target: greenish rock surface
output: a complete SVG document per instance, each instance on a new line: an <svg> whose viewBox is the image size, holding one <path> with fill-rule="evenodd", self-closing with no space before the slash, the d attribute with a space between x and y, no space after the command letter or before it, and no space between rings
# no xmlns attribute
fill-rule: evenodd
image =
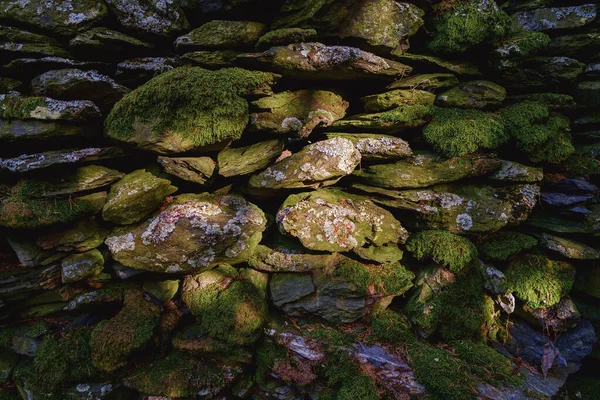
<svg viewBox="0 0 600 400"><path fill-rule="evenodd" d="M81 33L69 40L69 48L77 52L102 52L111 53L126 54L129 56L133 53L146 53L153 48L153 45L117 31L102 27L97 27Z"/></svg>
<svg viewBox="0 0 600 400"><path fill-rule="evenodd" d="M45 152L33 154L23 154L19 156L11 158L0 159L0 170L21 173L49 167L62 164L75 164L108 159L122 157L128 154L125 150L117 147L107 147L105 148L94 148L53 150Z"/></svg>
<svg viewBox="0 0 600 400"><path fill-rule="evenodd" d="M442 183L447 183L471 177L485 176L497 170L501 166L501 161L495 158L483 156L470 156L456 157L446 160L441 159L434 155L419 155L389 164L381 164L368 166L354 172L352 176L360 182L370 185L393 189L426 187Z"/></svg>
<svg viewBox="0 0 600 400"><path fill-rule="evenodd" d="M555 88L558 84L575 80L584 70L585 64L582 63L575 59L562 56L560 57L540 57L526 58L504 68L500 75L503 82L506 87L514 89L525 87L538 90L547 90Z"/></svg>
<svg viewBox="0 0 600 400"><path fill-rule="evenodd" d="M573 96L578 105L582 107L595 107L600 105L600 81L582 81L578 82L574 90Z"/></svg>
<svg viewBox="0 0 600 400"><path fill-rule="evenodd" d="M70 283L79 281L96 276L104 269L104 259L101 253L98 250L94 249L87 252L71 255L64 258L61 263L61 274L63 283Z"/></svg>
<svg viewBox="0 0 600 400"><path fill-rule="evenodd" d="M174 297L179 290L179 280L167 280L163 281L150 281L144 282L143 287L143 292L148 293L162 302L170 300Z"/></svg>
<svg viewBox="0 0 600 400"><path fill-rule="evenodd" d="M533 183L542 181L543 177L543 168L528 166L513 161L503 160L501 162L500 168L495 171L488 176L489 179L497 181Z"/></svg>
<svg viewBox="0 0 600 400"><path fill-rule="evenodd" d="M101 116L100 111L93 102L86 100L64 101L41 97L25 97L13 92L0 95L0 117L6 119L24 119L47 120L85 121L97 118Z"/></svg>
<svg viewBox="0 0 600 400"><path fill-rule="evenodd" d="M250 115L249 130L285 135L291 135L303 138L308 137L315 128L329 126L334 122L344 117L349 103L343 100L341 96L333 92L321 90L298 90L281 92L268 97L264 97L251 103L259 111Z"/></svg>
<svg viewBox="0 0 600 400"><path fill-rule="evenodd" d="M34 267L42 265L48 265L55 262L64 256L64 254L58 254L53 251L44 251L48 249L43 249L28 237L20 235L14 235L10 236L7 236L6 240L11 248L14 252L20 264L25 267Z"/></svg>
<svg viewBox="0 0 600 400"><path fill-rule="evenodd" d="M566 7L543 8L518 12L513 16L513 24L529 31L542 31L566 29L570 29L583 26L588 24L595 20L597 16L597 10L595 4L585 4Z"/></svg>
<svg viewBox="0 0 600 400"><path fill-rule="evenodd" d="M600 206L592 203L586 205L587 212L580 218L576 219L565 216L540 212L533 215L527 220L527 224L547 231L559 233L581 233L592 234L600 232Z"/></svg>
<svg viewBox="0 0 600 400"><path fill-rule="evenodd" d="M37 96L46 96L62 100L79 100L83 97L94 102L101 110L104 113L108 112L112 106L131 90L116 83L113 79L94 70L89 71L85 71L77 69L61 69L48 71L34 78L31 83L32 93Z"/></svg>
<svg viewBox="0 0 600 400"><path fill-rule="evenodd" d="M283 28L269 31L260 37L255 47L257 51L263 51L276 46L282 46L294 43L313 42L317 40L317 31L314 29L292 28Z"/></svg>
<svg viewBox="0 0 600 400"><path fill-rule="evenodd" d="M81 61L74 59L69 55L63 57L51 56L46 56L39 58L31 58L35 56L26 56L26 58L17 58L2 66L2 71L11 76L19 76L29 80L41 74L50 70L67 69L77 68L83 70L96 70L105 73L110 73L114 72L114 68L109 62L103 61Z"/></svg>
<svg viewBox="0 0 600 400"><path fill-rule="evenodd" d="M128 30L165 37L171 36L182 31L189 30L190 25L184 13L179 4L170 1L158 2L143 0L107 0L106 3L114 14L121 25Z"/></svg>
<svg viewBox="0 0 600 400"><path fill-rule="evenodd" d="M85 252L93 249L101 245L109 234L111 229L106 225L94 218L90 218L79 221L73 226L66 229L59 229L41 236L37 239L36 244L41 248L45 250L54 250L62 252Z"/></svg>
<svg viewBox="0 0 600 400"><path fill-rule="evenodd" d="M8 58L37 57L70 57L70 53L62 47L60 43L54 39L41 35L23 30L14 27L0 26L0 41L4 42L0 50L0 54Z"/></svg>
<svg viewBox="0 0 600 400"><path fill-rule="evenodd" d="M432 111L432 107L424 105L404 105L385 112L370 114L357 114L334 122L331 126L331 130L355 132L372 132L395 133L401 132L408 129L415 128L425 125L431 119Z"/></svg>
<svg viewBox="0 0 600 400"><path fill-rule="evenodd" d="M240 21L213 20L176 39L174 45L177 51L181 53L190 51L207 49L210 50L221 50L240 49L238 50L252 49L259 39L265 32L265 24L257 22Z"/></svg>
<svg viewBox="0 0 600 400"><path fill-rule="evenodd" d="M4 120L0 119L0 141L8 143L31 143L38 140L43 141L72 139L75 138L83 138L93 136L94 131L75 125L52 121L28 120L20 120L16 119Z"/></svg>
<svg viewBox="0 0 600 400"><path fill-rule="evenodd" d="M2 93L6 93L12 91L17 91L23 86L23 82L19 80L6 77L0 77L0 92Z"/></svg>
<svg viewBox="0 0 600 400"><path fill-rule="evenodd" d="M476 259L477 255L477 248L466 238L441 230L424 230L410 236L406 244L406 249L413 254L413 256L419 260L429 259L448 268L453 272L459 272L472 261Z"/></svg>
<svg viewBox="0 0 600 400"><path fill-rule="evenodd" d="M406 77L392 83L386 88L391 89L406 89L410 90L414 89L419 90L435 91L439 89L451 87L458 85L459 82L455 75L447 73L431 73L429 74L422 74Z"/></svg>
<svg viewBox="0 0 600 400"><path fill-rule="evenodd" d="M317 188L334 184L343 177L352 173L361 160L361 155L352 142L346 139L337 137L332 139L317 142L307 146L297 153L287 157L258 174L251 177L248 184L248 188L252 192L268 194L276 190L283 189Z"/></svg>
<svg viewBox="0 0 600 400"><path fill-rule="evenodd" d="M108 137L142 149L163 154L179 153L205 147L218 146L233 140L239 139L248 122L248 104L244 96L261 94L269 95L276 78L273 74L245 70L237 68L219 70L214 72L195 67L181 67L159 75L126 96L114 107L105 122L105 133Z"/></svg>
<svg viewBox="0 0 600 400"><path fill-rule="evenodd" d="M336 31L340 25L349 15L351 9L356 4L356 0L311 0L307 1L301 0L285 0L282 5L278 16L273 25L274 29L294 27L308 28L312 28L324 33L331 33Z"/></svg>
<svg viewBox="0 0 600 400"><path fill-rule="evenodd" d="M234 67L234 59L240 54L238 51L228 50L223 50L221 51L196 51L183 54L180 59L191 65L212 70L216 70L221 68Z"/></svg>
<svg viewBox="0 0 600 400"><path fill-rule="evenodd" d="M177 64L175 58L165 57L139 57L141 58L136 58L125 60L117 64L117 71L114 77L121 83L132 87L136 87L145 83L156 76L171 70L176 67Z"/></svg>
<svg viewBox="0 0 600 400"><path fill-rule="evenodd" d="M499 70L509 67L514 66L517 61L524 57L535 55L544 50L550 44L550 39L546 34L539 32L534 32L526 30L519 30L502 39L502 43L494 50L490 61L493 66Z"/></svg>
<svg viewBox="0 0 600 400"><path fill-rule="evenodd" d="M144 170L137 170L124 176L121 180L111 186L102 213L103 219L120 225L126 225L138 222L145 218L160 206L167 196L177 191L177 187L171 185L170 180L159 178L151 173Z"/></svg>
<svg viewBox="0 0 600 400"><path fill-rule="evenodd" d="M441 69L447 72L463 76L477 76L482 75L477 65L467 61L443 58L436 56L425 54L401 53L397 51L392 51L393 59L407 64L416 68L419 67L430 70L439 70Z"/></svg>
<svg viewBox="0 0 600 400"><path fill-rule="evenodd" d="M544 233L539 238L540 246L549 250L556 252L569 259L592 260L596 260L600 259L600 252L594 248L578 241Z"/></svg>
<svg viewBox="0 0 600 400"><path fill-rule="evenodd" d="M278 243L269 243L270 247L259 244L251 257L248 261L249 266L257 270L265 272L281 272L300 273L323 270L327 270L329 266L339 263L339 258L343 256L339 253L331 253L321 254L308 250L298 243L292 238L281 236Z"/></svg>
<svg viewBox="0 0 600 400"><path fill-rule="evenodd" d="M596 31L590 31L592 32L587 32L563 35L552 38L547 51L555 55L571 57L580 57L586 54L595 54L600 48L600 32Z"/></svg>
<svg viewBox="0 0 600 400"><path fill-rule="evenodd" d="M361 99L363 103L365 111L370 113L384 111L404 105L408 104L409 105L419 104L424 105L433 105L436 97L434 95L427 91L416 89L404 90L406 89L399 89L379 94L366 96Z"/></svg>
<svg viewBox="0 0 600 400"><path fill-rule="evenodd" d="M102 2L87 0L76 1L68 0L62 0L50 2L39 0L20 1L4 0L0 2L0 19L6 20L31 26L33 28L43 30L56 35L73 35L90 28L97 24L108 15L108 10L105 4Z"/></svg>
<svg viewBox="0 0 600 400"><path fill-rule="evenodd" d="M369 200L361 196L349 194L337 189L325 189L311 192L292 195L287 198L278 211L276 220L281 233L295 237L307 248L313 250L334 252L339 251L351 251L358 248L375 246L379 247L389 244L404 243L408 236L407 232L391 213L377 206Z"/></svg>
<svg viewBox="0 0 600 400"><path fill-rule="evenodd" d="M181 179L203 185L209 181L213 175L216 165L214 160L209 157L171 157L159 156L157 160L163 167L166 173L173 175Z"/></svg>
<svg viewBox="0 0 600 400"><path fill-rule="evenodd" d="M344 38L361 39L374 48L395 49L399 48L405 51L409 46L409 38L416 33L424 23L423 18L425 12L413 4L388 0L367 0L358 3L336 33L337 37Z"/></svg>
<svg viewBox="0 0 600 400"><path fill-rule="evenodd" d="M482 109L500 105L504 100L506 96L506 90L499 85L489 81L479 80L462 83L453 88L438 94L435 100L436 105L443 107L453 107L471 109Z"/></svg>
<svg viewBox="0 0 600 400"><path fill-rule="evenodd" d="M270 141L260 142L249 146L238 148L227 148L219 152L217 159L218 169L219 176L229 177L246 175L265 168L282 154L284 143L281 139L275 139Z"/></svg>
<svg viewBox="0 0 600 400"><path fill-rule="evenodd" d="M506 261L512 257L537 246L538 242L535 238L519 232L509 231L503 231L485 239L477 244L480 256L484 259Z"/></svg>
<svg viewBox="0 0 600 400"><path fill-rule="evenodd" d="M105 241L114 259L126 266L137 269L170 273L188 271L201 272L219 263L239 263L247 260L262 237L266 224L266 220L261 210L238 195L213 195L205 194L188 194L178 196L153 218L138 225L115 229ZM155 253L161 253L161 258L153 257Z"/></svg>
<svg viewBox="0 0 600 400"><path fill-rule="evenodd" d="M357 48L345 46L328 46L321 43L313 42L274 47L262 53L246 54L239 55L236 60L242 64L275 72L287 77L303 79L317 79L348 80L369 78L382 79L391 79L412 73L412 68L401 63L383 58Z"/></svg>
<svg viewBox="0 0 600 400"><path fill-rule="evenodd" d="M381 160L392 161L412 156L412 151L408 143L402 139L393 136L377 134L362 134L340 133L327 133L327 138L330 139L337 137L343 138L351 141L360 153L362 161L377 161Z"/></svg>

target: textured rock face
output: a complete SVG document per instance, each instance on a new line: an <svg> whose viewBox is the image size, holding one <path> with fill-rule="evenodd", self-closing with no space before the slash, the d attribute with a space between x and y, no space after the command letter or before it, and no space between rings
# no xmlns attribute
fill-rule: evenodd
<svg viewBox="0 0 600 400"><path fill-rule="evenodd" d="M207 49L219 50L226 49L251 49L265 31L265 25L257 22L241 21L225 21L215 20L207 23L183 36L178 37L174 44L175 48L180 52Z"/></svg>
<svg viewBox="0 0 600 400"><path fill-rule="evenodd" d="M106 2L116 16L120 24L125 28L136 32L152 34L160 36L170 36L178 32L188 29L190 25L183 11L179 8L178 4L171 1L163 1L155 2L143 0L123 1L125 0L110 0Z"/></svg>

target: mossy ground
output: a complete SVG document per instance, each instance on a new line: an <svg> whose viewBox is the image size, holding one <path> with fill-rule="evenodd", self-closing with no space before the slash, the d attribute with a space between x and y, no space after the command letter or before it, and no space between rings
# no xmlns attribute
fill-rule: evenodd
<svg viewBox="0 0 600 400"><path fill-rule="evenodd" d="M500 232L477 244L477 246L482 257L486 259L505 261L511 257L531 248L537 246L538 242L535 238L519 232Z"/></svg>
<svg viewBox="0 0 600 400"><path fill-rule="evenodd" d="M452 272L457 272L463 269L466 265L477 257L477 249L468 239L442 230L430 230L426 231L421 231L411 236L406 244L406 248L419 260L430 259L449 268Z"/></svg>

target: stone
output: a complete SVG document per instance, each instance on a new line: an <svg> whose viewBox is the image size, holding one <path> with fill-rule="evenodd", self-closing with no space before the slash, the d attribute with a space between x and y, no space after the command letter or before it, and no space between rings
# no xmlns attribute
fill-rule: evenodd
<svg viewBox="0 0 600 400"><path fill-rule="evenodd" d="M20 264L24 267L33 267L49 265L55 262L65 256L64 254L58 254L54 251L45 251L48 249L43 249L30 239L22 235L11 235L6 238L9 245L15 254Z"/></svg>
<svg viewBox="0 0 600 400"><path fill-rule="evenodd" d="M436 105L443 107L451 107L466 108L483 109L500 105L504 100L506 96L506 90L501 86L489 81L477 80L462 83L455 87L437 95L435 101Z"/></svg>
<svg viewBox="0 0 600 400"><path fill-rule="evenodd" d="M395 49L399 48L406 51L409 47L409 38L415 34L424 23L423 19L424 11L412 4L404 2L398 2L390 0L369 0L363 2L359 2L347 17L335 36L345 39L349 38L360 39L372 48Z"/></svg>
<svg viewBox="0 0 600 400"><path fill-rule="evenodd" d="M62 252L75 252L79 253L89 251L101 245L109 234L111 229L100 221L94 218L80 220L73 226L66 229L55 230L39 237L36 242L37 246L45 250L54 250Z"/></svg>
<svg viewBox="0 0 600 400"><path fill-rule="evenodd" d="M600 266L597 265L593 266L589 266L584 268L580 268L577 275L577 279L575 285L576 288L586 294L595 298L600 298Z"/></svg>
<svg viewBox="0 0 600 400"><path fill-rule="evenodd" d="M379 94L371 95L361 98L365 111L369 113L385 111L394 108L407 104L412 105L416 104L427 105L433 105L436 97L431 93L427 91L416 89L398 89L392 91Z"/></svg>
<svg viewBox="0 0 600 400"><path fill-rule="evenodd" d="M41 0L18 1L6 0L0 1L0 18L9 21L28 25L35 29L39 29L53 34L66 36L73 35L90 28L96 25L108 15L108 10L105 3L88 0L75 1L67 0L62 0L49 2Z"/></svg>
<svg viewBox="0 0 600 400"><path fill-rule="evenodd" d="M0 91L1 93L5 93L13 91L17 91L18 92L23 86L23 82L19 80L6 77L0 77Z"/></svg>
<svg viewBox="0 0 600 400"><path fill-rule="evenodd" d="M357 114L337 121L332 124L330 130L356 132L377 132L393 134L401 132L413 128L417 128L426 124L431 119L432 107L423 105L404 105L384 112L369 114Z"/></svg>
<svg viewBox="0 0 600 400"><path fill-rule="evenodd" d="M578 178L569 178L565 177L557 180L544 187L550 190L573 195L574 194L592 194L596 193L600 191L600 187L597 186L591 183L587 180Z"/></svg>
<svg viewBox="0 0 600 400"><path fill-rule="evenodd" d="M410 90L415 89L419 90L434 91L440 89L453 87L459 84L459 82L455 75L448 73L431 73L429 74L422 74L405 77L392 83L386 87L389 89L406 89Z"/></svg>
<svg viewBox="0 0 600 400"><path fill-rule="evenodd" d="M553 37L546 52L558 56L575 57L581 57L585 59L587 55L597 54L597 53L600 48L600 32L596 31L586 32L569 34L561 36Z"/></svg>
<svg viewBox="0 0 600 400"><path fill-rule="evenodd" d="M404 140L393 136L377 134L362 134L340 133L326 133L327 139L331 139L338 137L346 139L351 141L360 153L362 161L394 161L412 156L412 151L408 143Z"/></svg>
<svg viewBox="0 0 600 400"><path fill-rule="evenodd" d="M541 212L533 214L527 221L527 224L547 231L559 233L583 233L592 234L600 232L600 206L593 204L588 204L586 212L576 218L558 215L554 213L545 213Z"/></svg>
<svg viewBox="0 0 600 400"><path fill-rule="evenodd" d="M525 319L541 328L555 332L563 332L575 327L580 320L580 315L574 302L570 298L565 297L552 307L542 308L532 310L525 306L523 308L522 317Z"/></svg>
<svg viewBox="0 0 600 400"><path fill-rule="evenodd" d="M337 137L332 139L316 142L305 147L297 153L287 157L258 174L251 177L248 184L248 189L252 192L268 194L280 189L315 188L332 185L336 183L343 177L352 173L361 160L361 155L352 142L346 139Z"/></svg>
<svg viewBox="0 0 600 400"><path fill-rule="evenodd" d="M14 27L0 26L0 41L4 44L0 49L0 54L9 59L28 57L70 57L70 53L61 46L59 42L54 39L41 35L23 30Z"/></svg>
<svg viewBox="0 0 600 400"><path fill-rule="evenodd" d="M216 70L222 68L235 67L234 60L241 53L233 50L224 50L220 51L197 51L186 53L180 56L179 59L190 65L204 68L212 70Z"/></svg>
<svg viewBox="0 0 600 400"><path fill-rule="evenodd" d="M543 8L532 10L522 11L515 14L513 18L513 25L532 31L541 31L567 29L577 28L588 24L595 20L597 16L596 4L586 4L582 5L563 7Z"/></svg>
<svg viewBox="0 0 600 400"><path fill-rule="evenodd" d="M477 76L481 75L479 68L473 63L457 60L450 60L436 56L421 54L405 53L396 51L392 51L393 59L397 60L401 62L416 68L419 67L424 69L435 70L443 69L447 72L464 76Z"/></svg>
<svg viewBox="0 0 600 400"><path fill-rule="evenodd" d="M259 244L248 262L249 266L257 270L265 272L292 273L300 273L298 280L302 281L304 275L300 274L313 271L326 270L332 265L339 264L340 253L324 254L319 254L311 251L294 242L287 246L273 246L269 247ZM292 238L284 238L291 242Z"/></svg>
<svg viewBox="0 0 600 400"><path fill-rule="evenodd" d="M600 103L599 96L600 98L600 81L581 81L575 86L573 96L579 107L597 107Z"/></svg>
<svg viewBox="0 0 600 400"><path fill-rule="evenodd" d="M598 339L591 322L587 320L581 320L577 326L563 334L556 340L556 346L560 351L563 357L569 362L582 362L592 351L594 346Z"/></svg>
<svg viewBox="0 0 600 400"><path fill-rule="evenodd" d="M84 71L77 69L62 69L48 71L34 78L31 83L32 93L37 96L46 96L62 100L79 100L83 97L87 100L93 101L101 110L104 113L108 112L112 106L131 90L118 84L112 79L95 71Z"/></svg>
<svg viewBox="0 0 600 400"><path fill-rule="evenodd" d="M33 58L18 58L2 66L2 71L11 76L17 76L29 80L49 70L68 69L76 68L82 70L95 70L105 74L114 74L114 67L111 63L103 61L79 61L69 58L50 56L51 57Z"/></svg>
<svg viewBox="0 0 600 400"><path fill-rule="evenodd" d="M155 46L151 44L117 31L102 27L97 27L81 33L76 36L69 41L69 49L84 56L93 54L97 57L98 53L102 53L104 58L112 58L124 55L131 57L134 54L144 55Z"/></svg>
<svg viewBox="0 0 600 400"><path fill-rule="evenodd" d="M540 167L534 167L525 165L509 160L501 160L501 164L500 168L488 175L488 179L499 181L511 182L528 183L533 183L542 181L543 177L543 169Z"/></svg>
<svg viewBox="0 0 600 400"><path fill-rule="evenodd" d="M249 146L237 148L227 148L219 152L217 159L218 167L218 173L220 176L229 177L245 175L264 169L282 154L284 143L280 138L268 141L256 143Z"/></svg>
<svg viewBox="0 0 600 400"><path fill-rule="evenodd" d="M554 89L558 83L562 82L575 80L583 71L585 65L574 58L562 57L539 57L527 58L502 71L501 74L502 82L506 87L517 88L525 86L531 88L536 88L540 90Z"/></svg>
<svg viewBox="0 0 600 400"><path fill-rule="evenodd" d="M145 34L149 34L164 37L168 37L183 31L190 30L190 25L184 13L179 4L170 1L162 2L155 2L143 0L107 0L106 3L114 14L121 25L129 30Z"/></svg>
<svg viewBox="0 0 600 400"><path fill-rule="evenodd" d="M274 47L262 53L244 54L237 57L236 61L242 64L278 73L286 77L302 79L317 79L348 80L372 78L377 79L390 79L410 74L413 68L398 62L382 58L371 53L353 47L343 46L328 46L321 43L313 42Z"/></svg>
<svg viewBox="0 0 600 400"><path fill-rule="evenodd" d="M207 193L197 195L189 194L176 196L164 209L147 221L133 226L116 228L105 241L114 259L124 265L133 268L150 271L171 273L187 271L202 272L219 263L239 263L247 260L262 237L266 224L266 220L261 210L238 195L211 195ZM159 259L154 254L162 254Z"/></svg>
<svg viewBox="0 0 600 400"><path fill-rule="evenodd" d="M151 295L162 302L170 300L175 296L179 289L179 280L166 280L164 281L150 281L144 282L143 287L144 292Z"/></svg>
<svg viewBox="0 0 600 400"><path fill-rule="evenodd" d="M112 110L105 122L105 134L110 138L135 147L164 155L168 155L201 149L205 151L224 148L229 142L240 138L248 122L248 104L245 97L252 95L272 95L271 87L278 77L266 72L250 71L237 68L226 68L214 72L195 67L180 67L158 75L123 98ZM172 109L178 109L177 113L173 113ZM196 90L189 89L195 86Z"/></svg>
<svg viewBox="0 0 600 400"><path fill-rule="evenodd" d="M597 250L590 246L575 240L563 238L545 233L543 233L539 239L540 246L551 251L556 252L569 259L588 260L596 260L600 259L600 251Z"/></svg>
<svg viewBox="0 0 600 400"><path fill-rule="evenodd" d="M558 207L571 205L589 201L596 197L592 194L586 195L570 195L562 193L542 192L541 195L541 199L544 204L551 206L558 206Z"/></svg>
<svg viewBox="0 0 600 400"><path fill-rule="evenodd" d="M314 129L329 126L335 121L344 117L349 104L334 92L319 90L283 91L268 97L264 97L252 102L252 106L260 111L250 115L249 130L254 131L293 136L304 138L309 136Z"/></svg>
<svg viewBox="0 0 600 400"><path fill-rule="evenodd" d="M147 217L161 205L167 197L177 191L177 187L172 186L170 180L159 178L146 170L140 169L126 175L119 181L111 186L107 199L102 211L102 215L103 219L120 225L128 225L138 222Z"/></svg>
<svg viewBox="0 0 600 400"><path fill-rule="evenodd" d="M174 43L175 49L180 53L198 50L228 50L232 49L247 50L252 49L259 39L265 32L265 26L263 23L247 21L238 21L212 20L184 35L177 38Z"/></svg>
<svg viewBox="0 0 600 400"><path fill-rule="evenodd" d="M279 14L275 20L272 27L274 29L294 27L309 28L317 29L320 33L333 33L339 28L340 24L348 18L353 7L357 3L356 0L316 0L308 2L300 0L285 0L281 6Z"/></svg>
<svg viewBox="0 0 600 400"><path fill-rule="evenodd" d="M117 71L115 75L115 79L123 84L131 87L135 87L147 82L154 77L162 73L172 70L176 66L176 62L174 58L164 57L144 57L140 58L128 59L117 64Z"/></svg>
<svg viewBox="0 0 600 400"><path fill-rule="evenodd" d="M423 154L404 159L395 163L371 165L355 171L352 176L362 183L385 188L396 189L425 187L443 183L447 183L471 177L485 176L499 169L501 161L495 158L483 156L468 156L456 157L446 160L434 155Z"/></svg>
<svg viewBox="0 0 600 400"><path fill-rule="evenodd" d="M532 328L522 320L516 319L509 328L509 339L506 344L506 349L515 356L517 355L533 365L537 366L541 366L543 356L545 347L555 348L550 339L545 336L541 330ZM558 367L564 367L567 363L564 357L559 353L553 362L553 366Z"/></svg>
<svg viewBox="0 0 600 400"><path fill-rule="evenodd" d="M317 31L314 29L292 28L283 28L269 31L260 37L255 47L257 51L263 51L275 46L283 46L295 43L309 42L313 42L317 40Z"/></svg>
<svg viewBox="0 0 600 400"><path fill-rule="evenodd" d="M0 95L0 117L7 119L24 119L49 120L78 121L78 122L96 119L101 116L100 111L92 101L84 100L64 101L41 97L25 97L15 92Z"/></svg>
<svg viewBox="0 0 600 400"><path fill-rule="evenodd" d="M24 120L14 119L6 120L0 119L0 141L7 143L31 143L35 141L45 141L84 138L94 136L93 130L75 125L52 121L34 120ZM0 113L2 112L0 107Z"/></svg>
<svg viewBox="0 0 600 400"><path fill-rule="evenodd" d="M94 249L87 252L68 256L62 260L61 267L62 283L70 283L75 282L96 276L104 269L104 259L101 253L98 250Z"/></svg>
<svg viewBox="0 0 600 400"><path fill-rule="evenodd" d="M365 197L346 193L338 189L325 189L316 191L292 195L287 198L281 206L277 214L276 221L281 233L296 237L306 248L319 251L351 251L362 247L367 248L372 246L379 247L389 244L404 243L408 236L407 232L391 213L377 206Z"/></svg>
<svg viewBox="0 0 600 400"><path fill-rule="evenodd" d="M216 164L212 158L208 157L168 157L160 156L156 159L163 167L166 173L177 177L186 181L197 183L203 185L210 181L215 170Z"/></svg>
<svg viewBox="0 0 600 400"><path fill-rule="evenodd" d="M0 170L21 173L49 167L62 164L73 164L122 157L129 154L121 148L113 147L107 147L105 148L93 148L75 149L55 150L34 154L25 154L11 158L0 159Z"/></svg>

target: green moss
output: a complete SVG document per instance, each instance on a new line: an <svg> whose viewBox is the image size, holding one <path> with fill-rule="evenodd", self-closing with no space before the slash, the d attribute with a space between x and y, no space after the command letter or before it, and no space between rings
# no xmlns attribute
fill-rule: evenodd
<svg viewBox="0 0 600 400"><path fill-rule="evenodd" d="M457 272L464 268L467 264L477 257L477 250L473 244L466 238L440 230L428 230L418 232L410 237L406 245L407 250L411 252L418 260L430 259L449 268L452 272Z"/></svg>
<svg viewBox="0 0 600 400"><path fill-rule="evenodd" d="M531 248L537 246L537 240L530 236L517 232L502 232L491 235L493 236L478 244L478 248L481 256L490 260L498 260L505 261L509 258Z"/></svg>
<svg viewBox="0 0 600 400"><path fill-rule="evenodd" d="M380 341L391 342L402 345L407 343L411 343L416 340L415 336L407 320L399 314L393 311L385 309L373 316L371 323L371 328L375 338Z"/></svg>
<svg viewBox="0 0 600 400"><path fill-rule="evenodd" d="M352 284L356 287L357 291L366 292L369 285L370 277L369 271L362 263L349 259L343 259L338 267L334 270L332 275L335 277L339 277Z"/></svg>
<svg viewBox="0 0 600 400"><path fill-rule="evenodd" d="M551 260L541 255L532 254L528 254L512 261L505 273L506 283L506 288L508 292L515 292L516 296L532 309L550 307L558 303L560 299L569 293L574 282L575 270L573 266L566 262Z"/></svg>
<svg viewBox="0 0 600 400"><path fill-rule="evenodd" d="M496 115L476 110L467 110L447 108L436 108L431 122L423 129L423 136L428 143L433 146L436 152L448 157L453 157L483 149L494 149L507 142L509 137L505 132L501 119Z"/></svg>
<svg viewBox="0 0 600 400"><path fill-rule="evenodd" d="M428 120L432 115L434 107L428 105L416 104L410 105L403 105L392 110L381 113L379 119L384 122L399 123L405 123L418 120Z"/></svg>
<svg viewBox="0 0 600 400"><path fill-rule="evenodd" d="M549 36L541 32L537 32L525 30L521 30L510 35L502 40L502 47L506 49L509 55L513 55L521 57L524 57L535 54L546 48L549 44L551 40L550 40Z"/></svg>
<svg viewBox="0 0 600 400"><path fill-rule="evenodd" d="M257 349L255 355L255 363L256 367L255 376L256 381L260 384L265 382L265 378L272 369L276 361L286 359L287 357L286 351L281 347L269 340L265 340Z"/></svg>
<svg viewBox="0 0 600 400"><path fill-rule="evenodd" d="M7 119L29 119L31 112L35 110L38 107L46 106L45 98L41 97L31 97L25 98L18 96L4 95L4 97L0 98L0 118Z"/></svg>
<svg viewBox="0 0 600 400"><path fill-rule="evenodd" d="M478 44L495 44L509 30L511 23L510 17L498 8L494 1L486 0L459 0L451 3L443 2L436 6L434 10L437 14L432 21L434 32L433 38L428 45L431 50L441 52L463 52Z"/></svg>
<svg viewBox="0 0 600 400"><path fill-rule="evenodd" d="M264 50L274 46L286 45L291 43L314 42L317 38L317 33L315 29L292 28L283 28L270 31L260 37L256 45L256 50Z"/></svg>
<svg viewBox="0 0 600 400"><path fill-rule="evenodd" d="M414 278L414 274L399 263L387 263L377 266L369 266L370 274L369 284L373 286L379 293L398 295L403 293L412 287L412 281Z"/></svg>
<svg viewBox="0 0 600 400"><path fill-rule="evenodd" d="M239 139L248 121L248 102L242 97L258 91L264 91L272 84L274 79L272 74L235 68L227 68L216 71L210 71L196 67L181 67L159 75L127 95L115 105L105 122L105 132L109 137L125 140L132 137L137 127L146 126L142 129L146 135L159 136L167 131L191 142L198 147L223 141Z"/></svg>
<svg viewBox="0 0 600 400"><path fill-rule="evenodd" d="M357 341L357 336L353 333L345 332L343 333L333 328L323 325L317 326L309 330L307 330L306 335L311 338L321 341L325 342L329 345L338 346L350 346Z"/></svg>
<svg viewBox="0 0 600 400"><path fill-rule="evenodd" d="M553 93L532 93L534 94L529 94L518 96L518 98L527 101L543 104L549 107L550 110L572 109L576 108L576 104L573 97L565 94Z"/></svg>
<svg viewBox="0 0 600 400"><path fill-rule="evenodd" d="M125 294L124 307L116 316L109 320L100 322L92 333L90 344L92 348L93 364L100 370L112 372L126 364L129 354L145 347L152 338L160 316L160 308L157 304L145 300L141 291L133 290Z"/></svg>
<svg viewBox="0 0 600 400"><path fill-rule="evenodd" d="M34 360L34 366L36 373L35 385L42 391L54 393L70 384L84 382L95 377L97 373L93 365L89 342L92 330L88 327L81 327L67 331L63 331L60 338L54 335L46 336L36 352Z"/></svg>
<svg viewBox="0 0 600 400"><path fill-rule="evenodd" d="M563 162L560 165L561 170L571 175L576 176L581 176L588 177L591 175L596 175L600 174L600 161L588 155L576 153L570 156Z"/></svg>
<svg viewBox="0 0 600 400"><path fill-rule="evenodd" d="M361 373L360 364L354 360L343 350L336 350L328 352L328 362L324 368L323 374L327 379L327 388L324 395L330 397L335 393L334 398L338 400L375 400L379 398L376 386L372 379L368 376Z"/></svg>

